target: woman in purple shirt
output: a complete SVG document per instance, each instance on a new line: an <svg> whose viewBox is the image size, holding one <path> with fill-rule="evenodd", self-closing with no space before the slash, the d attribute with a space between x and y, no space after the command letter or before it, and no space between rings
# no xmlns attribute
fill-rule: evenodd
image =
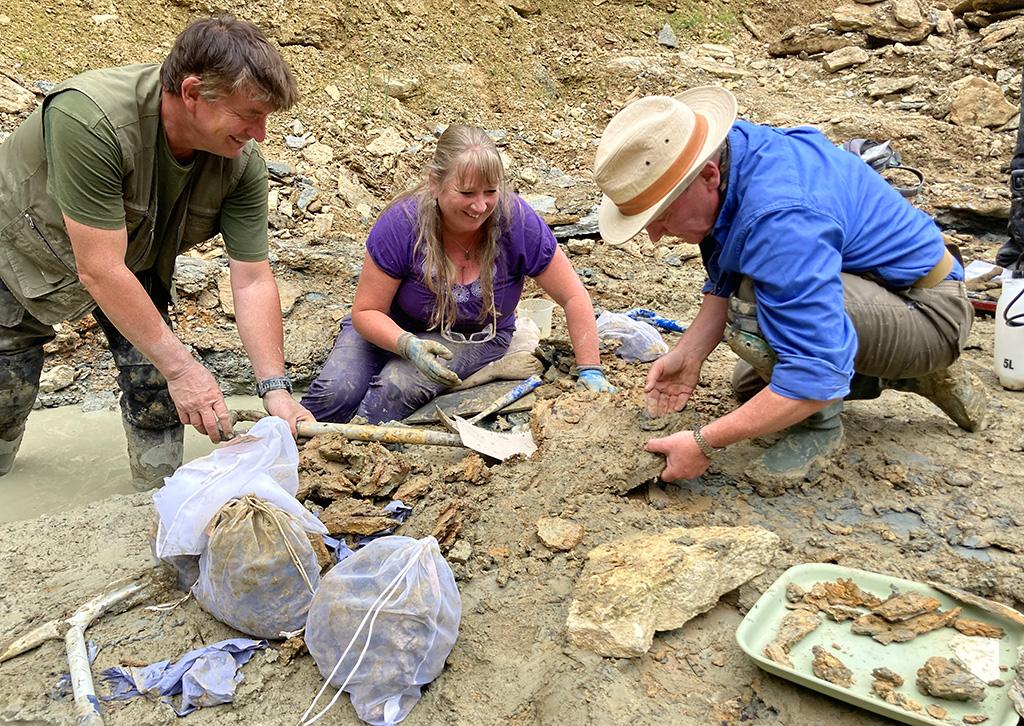
<svg viewBox="0 0 1024 726"><path fill-rule="evenodd" d="M594 313L590 298L547 226L528 205L506 187L502 162L493 141L480 129L457 125L449 127L439 138L434 156L419 187L393 201L372 227L350 317L343 319L333 350L301 403L320 421L345 422L357 414L372 423L402 419L445 390L506 353L515 327L515 312L526 276L532 277L564 310L577 362L578 386L596 391L614 392L600 366Z"/></svg>

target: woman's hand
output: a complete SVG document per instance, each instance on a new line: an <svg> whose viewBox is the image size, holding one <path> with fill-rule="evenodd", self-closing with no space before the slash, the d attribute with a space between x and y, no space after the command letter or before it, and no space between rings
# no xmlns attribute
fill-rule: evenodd
<svg viewBox="0 0 1024 726"><path fill-rule="evenodd" d="M600 366L583 366L578 368L578 378L576 386L578 390L587 390L602 393L617 393L617 388L610 384L604 375L603 371Z"/></svg>
<svg viewBox="0 0 1024 726"><path fill-rule="evenodd" d="M427 378L436 383L448 386L458 385L461 381L458 375L447 367L443 361L453 359L453 353L445 346L437 341L421 339L408 332L404 332L398 338L396 345L396 353L414 364Z"/></svg>

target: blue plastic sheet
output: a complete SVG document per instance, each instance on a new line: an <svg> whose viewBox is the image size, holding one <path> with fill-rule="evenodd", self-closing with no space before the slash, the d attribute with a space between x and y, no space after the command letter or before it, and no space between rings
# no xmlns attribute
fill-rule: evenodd
<svg viewBox="0 0 1024 726"><path fill-rule="evenodd" d="M676 320L663 317L654 311L642 308L634 308L626 311L624 314L634 320L641 320L661 329L671 332L676 332L680 333L685 332L687 326L682 325Z"/></svg>
<svg viewBox="0 0 1024 726"><path fill-rule="evenodd" d="M184 716L200 708L226 703L233 701L237 684L243 677L239 669L252 658L256 651L267 647L267 641L238 638L222 641L190 651L173 664L168 661L161 661L142 667L112 667L101 672L113 692L103 700L125 700L144 695L164 696L163 701L170 704L170 697L182 694L180 706L172 706L178 716Z"/></svg>

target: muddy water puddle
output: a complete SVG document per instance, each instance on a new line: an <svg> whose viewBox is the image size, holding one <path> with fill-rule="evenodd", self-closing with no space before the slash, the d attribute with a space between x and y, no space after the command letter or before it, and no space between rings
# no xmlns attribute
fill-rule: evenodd
<svg viewBox="0 0 1024 726"><path fill-rule="evenodd" d="M12 471L0 478L0 522L33 518L44 514L65 511L114 495L134 493L129 470L124 433L119 409L83 412L78 405L33 411L28 420L25 437ZM184 457L186 462L211 452L215 445L191 427L186 427ZM227 399L229 408L262 410L261 402L254 396L232 396Z"/></svg>

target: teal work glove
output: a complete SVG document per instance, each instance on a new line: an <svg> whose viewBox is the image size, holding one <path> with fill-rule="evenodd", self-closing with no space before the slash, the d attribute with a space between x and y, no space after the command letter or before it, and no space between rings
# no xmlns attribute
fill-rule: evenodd
<svg viewBox="0 0 1024 726"><path fill-rule="evenodd" d="M586 390L603 393L617 393L617 388L610 384L604 376L603 369L599 366L583 366L577 368L578 374L578 378L576 386L578 390Z"/></svg>
<svg viewBox="0 0 1024 726"><path fill-rule="evenodd" d="M408 332L404 332L399 337L396 344L396 354L408 360L431 381L440 384L450 387L461 383L459 376L447 367L443 361L453 359L453 353L444 345L436 341L421 339Z"/></svg>

